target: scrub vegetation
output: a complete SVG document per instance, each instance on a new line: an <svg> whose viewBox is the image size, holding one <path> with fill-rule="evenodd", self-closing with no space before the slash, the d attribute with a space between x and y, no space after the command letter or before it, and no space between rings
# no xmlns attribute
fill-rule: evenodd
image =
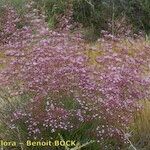
<svg viewBox="0 0 150 150"><path fill-rule="evenodd" d="M73 140L77 141L76 147L63 147L59 146L51 147L28 147L26 144L18 145L12 149L19 150L37 149L76 150L148 150L150 146L150 76L150 44L149 40L150 22L150 2L147 0L124 0L120 1L116 0L46 0L1 0L0 4L0 104L0 139L8 141L14 141L26 143L28 139L33 141L60 140ZM0 145L4 149L11 149Z"/></svg>

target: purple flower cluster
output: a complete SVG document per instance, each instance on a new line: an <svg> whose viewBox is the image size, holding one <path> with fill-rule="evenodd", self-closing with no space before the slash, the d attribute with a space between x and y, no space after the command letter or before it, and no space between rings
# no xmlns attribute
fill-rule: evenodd
<svg viewBox="0 0 150 150"><path fill-rule="evenodd" d="M12 122L14 123L19 119L25 121L30 136L40 134L44 130L49 129L53 132L60 130L70 130L77 129L80 123L96 123L96 128L91 131L99 138L103 139L106 137L120 138L120 140L124 140L122 130L127 130L129 123L132 121L134 112L141 108L137 101L145 98L148 94L149 78L145 78L144 69L149 62L148 58L150 48L148 45L144 47L142 52L138 52L133 55L129 53L128 47L114 46L114 43L105 43L105 41L101 41L101 49L97 48L96 51L104 53L103 54L95 58L95 64L90 64L90 57L86 54L87 49L83 40L80 34L72 34L67 31L63 32L52 31L48 29L42 17L36 16L37 10L34 10L34 14L27 15L26 17L30 18L30 27L24 27L19 30L10 29L5 32L13 32L12 38L8 43L4 45L6 57L10 58L10 63L6 69L2 73L1 78L5 83L18 84L20 88L18 93L31 92L33 96L33 101L29 103L26 112L14 112ZM75 104L76 106L72 108L66 107L65 101L69 99L70 104ZM115 52L114 48L118 49L121 51ZM76 126L75 122L79 122Z"/></svg>

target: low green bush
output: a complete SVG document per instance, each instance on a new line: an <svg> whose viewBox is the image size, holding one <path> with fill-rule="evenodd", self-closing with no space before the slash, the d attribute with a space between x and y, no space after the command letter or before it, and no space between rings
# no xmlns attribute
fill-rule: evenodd
<svg viewBox="0 0 150 150"><path fill-rule="evenodd" d="M147 34L150 30L150 4L149 0L106 0L66 0L68 1L60 0L55 1L53 0L44 0L42 1L36 1L37 5L40 7L44 8L44 12L45 11L49 22L49 18L57 16L59 14L63 14L68 6L68 4L72 3L73 11L73 17L74 21L78 22L83 24L84 27L89 27L93 29L94 29L95 34L100 34L100 30L110 30L108 24L110 23L113 29L115 26L113 28L114 21L119 18L122 17L126 17L130 24L132 24L134 32L136 32L140 30L146 32Z"/></svg>
<svg viewBox="0 0 150 150"><path fill-rule="evenodd" d="M92 34L93 32L96 37L100 35L100 31L103 30L107 30L114 34L117 32L117 28L115 31L116 26L115 21L121 18L126 18L127 23L131 25L134 32L135 33L139 33L137 32L141 31L149 35L150 29L150 1L148 0L34 0L34 6L46 14L46 20L49 24L49 27L55 27L55 25L60 22L59 21L58 16L61 15L65 14L70 6L71 4L72 10L73 18L74 22L77 22L82 24L84 28L92 30ZM10 1L2 0L0 3L1 6L7 2L11 3L17 10L21 15L22 15L24 11L24 4L30 0L16 0Z"/></svg>

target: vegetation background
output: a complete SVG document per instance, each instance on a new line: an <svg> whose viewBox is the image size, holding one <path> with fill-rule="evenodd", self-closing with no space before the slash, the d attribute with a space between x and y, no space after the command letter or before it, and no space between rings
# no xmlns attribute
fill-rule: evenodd
<svg viewBox="0 0 150 150"><path fill-rule="evenodd" d="M49 73L66 68L60 65L63 62L78 68L79 71L82 67L88 72L88 66L92 66L99 73L103 70L102 74L107 72L112 73L109 65L117 68L120 64L119 59L124 61L125 66L129 66L130 72L137 75L135 70L141 72L138 76L147 74L146 78L149 82L149 67L150 45L149 41L150 37L150 0L0 0L0 81L10 80L4 84L6 85L1 84L0 97L0 118L0 139L27 141L29 127L33 129L36 117L33 115L33 120L30 120L30 126L23 123L30 118L29 114L42 114L39 118L39 127L41 134L44 139L49 138L57 139L55 138L74 139L79 141L78 145L75 149L102 150L150 150L150 113L149 90L148 83L140 83L139 87L135 88L135 85L131 85L131 89L128 87L123 95L130 90L138 89L134 94L134 98L140 99L138 107L135 112L135 102L124 111L120 103L116 106L120 106L119 109L115 109L112 103L109 109L113 112L112 122L108 122L115 127L126 131L120 134L125 138L123 141L119 133L114 138L102 136L101 138L97 137L95 132L89 133L98 126L101 126L100 132L103 132L103 124L108 124L103 120L95 120L82 122L73 130L69 131L57 128L55 133L51 132L51 126L46 130L41 130L41 124L46 120L42 120L47 112L47 104L51 103L55 105L55 99L59 100L56 105L59 109L63 102L63 107L60 112L56 109L53 113L58 113L60 116L62 123L67 122L63 117L64 113L63 108L70 110L76 111L79 106L71 94L67 96L73 81L69 79L65 84L66 78L62 75L65 83L57 82L63 87L67 87L67 92L60 92L61 97L46 95L43 101L39 103L35 100L39 94L35 94L34 88L40 91L40 88L52 90L54 88L47 87L45 79L42 80L43 85L39 82L34 80L33 87L29 89L30 79L38 77L37 81L44 74L45 78L50 76L44 71L38 75L32 74L28 67L21 66L21 62L32 68L42 70L39 66L46 67L54 67L54 71L48 69ZM123 112L122 117L127 116L132 116L131 122L127 123L127 129L115 121L118 119L119 112ZM108 70L105 72L98 64L98 57L105 62L105 66ZM84 54L88 59L88 61L78 59L78 54ZM67 58L77 58L79 62L79 67ZM99 140L82 148L79 147L88 141ZM132 60L136 62L141 61L142 69L132 64ZM102 105L100 108L104 109L104 114L102 118L111 118ZM58 61L58 65L50 60L49 51L54 56L54 60ZM77 86L81 88L77 82L80 77L77 72L74 72ZM112 83L115 77L109 76L105 83ZM125 77L134 83L138 80L133 76L132 79ZM59 59L57 57L61 55L60 50L61 48L66 50ZM13 62L15 57L20 64L16 66ZM24 146L15 148L25 150L29 148ZM39 61L37 66L32 63L36 59ZM74 36L76 33L81 33L81 38ZM23 88L23 94L14 94L20 92L20 88ZM35 104L35 108L28 109L31 104ZM49 59L49 64L45 61L42 62L42 59ZM97 81L101 81L100 77L94 76ZM126 55L133 58L126 61ZM23 60L17 57L24 57L23 51L26 56ZM5 72L6 68L13 73ZM146 90L142 90L143 86L147 86ZM105 61L105 56L111 59ZM86 99L87 103L91 106L91 103ZM20 83L22 78L25 83ZM96 114L95 109L91 112ZM16 111L20 109L25 112ZM89 115L87 111L85 118ZM17 75L12 71L17 71ZM91 87L93 82L90 80ZM142 97L143 92L146 96ZM11 124L13 119L15 123ZM89 74L84 73L87 77ZM15 92L11 93L14 88ZM111 82L107 81L111 78ZM35 86L39 85L39 89ZM48 100L52 98L52 102ZM123 119L123 124L126 122ZM59 90L58 86L54 84ZM52 52L56 49L56 52ZM120 84L116 86L120 87ZM12 120L12 114L14 115ZM80 118L82 113L81 110ZM81 81L86 82L81 79ZM41 96L43 100L42 93ZM60 147L55 149L60 149Z"/></svg>

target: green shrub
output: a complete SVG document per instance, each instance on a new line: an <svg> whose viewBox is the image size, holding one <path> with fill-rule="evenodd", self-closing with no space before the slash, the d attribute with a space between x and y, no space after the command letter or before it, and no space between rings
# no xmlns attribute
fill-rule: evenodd
<svg viewBox="0 0 150 150"><path fill-rule="evenodd" d="M83 24L84 27L89 27L93 29L94 29L95 34L99 34L101 32L97 32L103 29L104 30L110 30L108 24L109 23L113 26L114 21L119 18L122 17L126 17L133 26L134 31L136 32L140 30L147 32L149 32L150 28L150 4L149 0L106 0L72 0L68 1L60 0L55 1L53 0L45 0L41 1L36 1L38 6L44 8L45 12L48 17L48 22L51 17L55 17L59 14L63 14L65 11L69 3L73 3L73 15L74 21L76 21Z"/></svg>
<svg viewBox="0 0 150 150"><path fill-rule="evenodd" d="M135 33L136 32L143 31L149 34L150 30L150 1L148 0L34 0L35 4L35 7L39 9L45 13L47 17L46 20L49 24L50 27L54 27L59 21L60 20L57 20L59 14L65 14L69 4L72 4L73 14L73 20L80 23L86 28L91 28L91 30L93 30L95 35L99 35L101 30L106 30L111 31L114 35L114 31L113 31L115 27L114 22L119 18L123 17L127 18L129 24L133 25L132 31L133 29ZM21 14L23 14L24 10L24 6L27 1L28 3L28 0L16 0L10 1L10 0L6 3L10 2L20 13ZM0 1L0 5L3 5L7 1L5 0Z"/></svg>
<svg viewBox="0 0 150 150"><path fill-rule="evenodd" d="M56 0L36 0L35 3L35 7L41 10L42 11L44 11L47 17L46 19L49 24L50 27L54 27L54 25L60 20L57 20L57 16L61 14L65 14L69 4L71 3L73 8L73 17L74 21L81 23L86 28L91 28L94 32L95 35L99 35L101 30L108 30L112 32L113 34L113 28L115 28L114 23L114 21L121 17L126 17L130 24L132 24L134 32L138 32L140 30L149 33L150 29L150 4L149 0L108 0L110 1L102 0ZM25 3L29 0L15 0L11 1L6 1L11 3L17 10L21 15L25 11L24 8ZM0 3L2 5L7 2L4 0ZM111 27L107 25L111 23Z"/></svg>
<svg viewBox="0 0 150 150"><path fill-rule="evenodd" d="M137 114L136 113L135 120L135 121L132 128L132 138L131 138L134 144L138 149L142 149L145 150L149 149L150 145L150 140L149 142L150 136L150 111L149 113L150 107L150 102L148 101L144 101L143 103L144 109Z"/></svg>

